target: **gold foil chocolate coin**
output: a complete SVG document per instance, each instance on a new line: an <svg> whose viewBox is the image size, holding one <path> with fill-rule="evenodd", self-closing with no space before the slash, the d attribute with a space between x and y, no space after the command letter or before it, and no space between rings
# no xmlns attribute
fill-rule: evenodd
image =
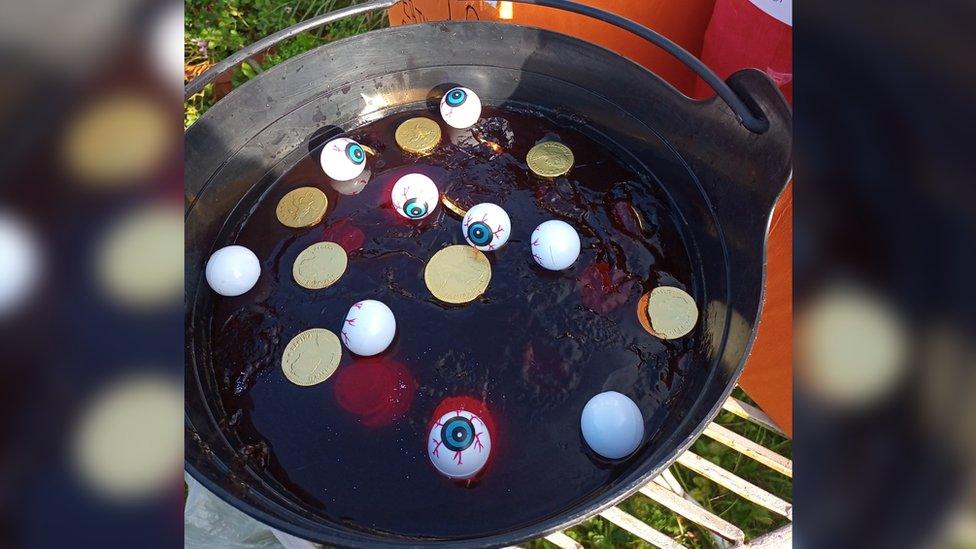
<svg viewBox="0 0 976 549"><path fill-rule="evenodd" d="M526 161L530 170L540 177L553 178L565 175L571 168L575 160L571 149L561 143L553 141L547 141L536 145L529 150Z"/></svg>
<svg viewBox="0 0 976 549"><path fill-rule="evenodd" d="M444 206L450 211L462 218L467 214L467 210L463 208L458 204L451 199L444 193L441 197L441 201Z"/></svg>
<svg viewBox="0 0 976 549"><path fill-rule="evenodd" d="M325 329L316 328L304 331L293 338L287 345L282 356L282 369L286 378L294 384L302 386L309 386L321 383L333 375L339 364L341 356L341 348L339 338L332 332Z"/></svg>
<svg viewBox="0 0 976 549"><path fill-rule="evenodd" d="M650 318L648 314L648 305L650 293L649 292L642 295L638 301L636 313L639 322L646 332L656 337L657 335L651 326Z"/></svg>
<svg viewBox="0 0 976 549"><path fill-rule="evenodd" d="M293 266L293 276L296 282L301 286L308 289L320 289L329 287L338 281L345 272L348 261L346 251L339 245L333 242L319 242L308 247L297 256Z"/></svg>
<svg viewBox="0 0 976 549"><path fill-rule="evenodd" d="M652 330L655 335L663 339L675 339L688 334L696 324L698 317L698 309L692 297L687 293L677 287L661 286L651 290L647 300L647 312Z"/></svg>
<svg viewBox="0 0 976 549"><path fill-rule="evenodd" d="M438 251L427 263L424 274L425 283L434 297L443 302L454 304L468 303L483 294L487 288L491 278L491 266L486 256L475 248L465 245L452 245Z"/></svg>
<svg viewBox="0 0 976 549"><path fill-rule="evenodd" d="M414 117L400 124L395 131L395 140L403 150L413 154L426 155L433 151L441 141L441 129L437 122L431 119L423 117Z"/></svg>
<svg viewBox="0 0 976 549"><path fill-rule="evenodd" d="M277 218L283 225L293 228L302 228L309 227L318 223L322 220L328 205L328 200L324 192L314 187L301 187L286 194L279 202L276 209Z"/></svg>

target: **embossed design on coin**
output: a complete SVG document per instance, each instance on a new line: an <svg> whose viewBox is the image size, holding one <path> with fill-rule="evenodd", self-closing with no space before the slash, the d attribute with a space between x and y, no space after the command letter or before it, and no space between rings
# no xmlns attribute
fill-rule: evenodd
<svg viewBox="0 0 976 549"><path fill-rule="evenodd" d="M305 386L315 385L324 381L334 374L339 364L341 356L341 347L338 337L332 332L326 329L314 328L302 332L293 338L287 345L282 356L282 366L283 372L287 379L296 385Z"/></svg>
<svg viewBox="0 0 976 549"><path fill-rule="evenodd" d="M302 228L309 227L318 223L322 220L328 205L328 200L324 192L314 187L302 187L289 192L280 200L276 209L277 218L283 225L293 228Z"/></svg>
<svg viewBox="0 0 976 549"><path fill-rule="evenodd" d="M553 141L547 141L536 145L528 152L526 160L530 170L540 177L553 178L565 175L572 168L574 161L574 156L571 149L561 143Z"/></svg>
<svg viewBox="0 0 976 549"><path fill-rule="evenodd" d="M466 245L451 245L437 252L427 264L424 274L425 283L435 298L446 303L457 304L468 303L483 294L487 288L491 278L491 266L486 256L480 251Z"/></svg>
<svg viewBox="0 0 976 549"><path fill-rule="evenodd" d="M345 272L348 261L347 253L339 244L332 242L320 242L312 245L301 252L296 259L293 266L293 277L298 284L307 289L323 289L335 284Z"/></svg>
<svg viewBox="0 0 976 549"><path fill-rule="evenodd" d="M698 309L692 297L687 293L677 287L661 286L652 290L647 298L647 313L653 334L663 339L675 339L688 334L696 324L698 317Z"/></svg>
<svg viewBox="0 0 976 549"><path fill-rule="evenodd" d="M441 141L441 129L436 121L423 117L416 117L408 120L399 125L395 132L395 138L399 146L406 151L413 154L426 155L433 151Z"/></svg>

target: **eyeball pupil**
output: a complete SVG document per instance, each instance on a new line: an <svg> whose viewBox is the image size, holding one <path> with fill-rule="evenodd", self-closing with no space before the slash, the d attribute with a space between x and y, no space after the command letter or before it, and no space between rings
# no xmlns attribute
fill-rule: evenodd
<svg viewBox="0 0 976 549"><path fill-rule="evenodd" d="M472 243L479 246L484 246L491 242L493 234L489 227L483 222L478 222L471 224L468 230L468 236Z"/></svg>

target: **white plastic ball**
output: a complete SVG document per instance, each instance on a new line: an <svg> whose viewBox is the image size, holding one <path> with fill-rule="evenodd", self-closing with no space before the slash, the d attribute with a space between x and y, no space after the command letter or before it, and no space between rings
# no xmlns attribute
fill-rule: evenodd
<svg viewBox="0 0 976 549"><path fill-rule="evenodd" d="M237 245L231 245L220 249L212 254L206 265L206 279L211 288L217 293L223 296L239 296L252 289L257 282L261 272L260 263L257 257L252 251L245 247Z"/></svg>
<svg viewBox="0 0 976 549"><path fill-rule="evenodd" d="M327 176L337 181L347 181L357 178L365 168L366 153L362 146L352 139L346 138L338 138L330 141L323 148L320 159L321 166Z"/></svg>
<svg viewBox="0 0 976 549"><path fill-rule="evenodd" d="M503 208L491 203L480 203L469 209L462 222L462 233L467 242L472 246L481 251L493 251L503 247L510 237L511 229L511 220Z"/></svg>
<svg viewBox="0 0 976 549"><path fill-rule="evenodd" d="M625 395L614 391L607 391L592 397L585 406L581 415L581 428L583 437L588 446L596 453L608 459L618 459L631 455L638 447L644 438L644 424L642 415L636 403Z"/></svg>
<svg viewBox="0 0 976 549"><path fill-rule="evenodd" d="M491 450L491 437L485 422L474 413L464 410L452 410L439 418L432 427L427 437L428 455L432 463L438 472L452 479L464 480L476 476L487 463Z"/></svg>
<svg viewBox="0 0 976 549"><path fill-rule="evenodd" d="M387 349L393 340L396 332L396 321L393 313L388 306L377 300L364 300L354 304L350 309L345 319L341 332L342 339L346 346L352 353L362 356L372 356L380 353Z"/></svg>
<svg viewBox="0 0 976 549"><path fill-rule="evenodd" d="M37 286L41 272L41 249L33 231L19 218L8 212L0 212L0 264L0 317L12 312L22 306L31 296Z"/></svg>
<svg viewBox="0 0 976 549"><path fill-rule="evenodd" d="M392 202L395 209L400 215L412 220L419 220L425 218L435 210L440 197L439 190L431 179L423 174L415 173L403 175L395 184L391 193Z"/></svg>
<svg viewBox="0 0 976 549"><path fill-rule="evenodd" d="M532 255L536 262L545 269L556 271L568 268L575 262L579 255L581 247L580 238L576 230L569 224L560 220L550 220L540 224L533 232L531 238Z"/></svg>
<svg viewBox="0 0 976 549"><path fill-rule="evenodd" d="M447 124L456 129L463 129L473 126L480 118L482 107L480 99L472 90L464 87L456 87L447 91L442 98L440 104L440 110L442 117Z"/></svg>

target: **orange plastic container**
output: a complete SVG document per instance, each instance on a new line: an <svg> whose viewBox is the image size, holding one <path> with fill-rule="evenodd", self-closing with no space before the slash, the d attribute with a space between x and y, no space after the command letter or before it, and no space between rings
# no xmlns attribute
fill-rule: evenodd
<svg viewBox="0 0 976 549"><path fill-rule="evenodd" d="M691 94L695 85L695 76L692 71L665 52L635 37L626 31L584 16L544 7L500 1L496 2L444 0L408 0L390 8L389 15L391 26L426 21L474 19L511 22L548 29L571 35L602 46L647 67L686 94ZM582 0L578 2L619 14L659 32L697 56L701 52L703 36L710 20L715 0Z"/></svg>

